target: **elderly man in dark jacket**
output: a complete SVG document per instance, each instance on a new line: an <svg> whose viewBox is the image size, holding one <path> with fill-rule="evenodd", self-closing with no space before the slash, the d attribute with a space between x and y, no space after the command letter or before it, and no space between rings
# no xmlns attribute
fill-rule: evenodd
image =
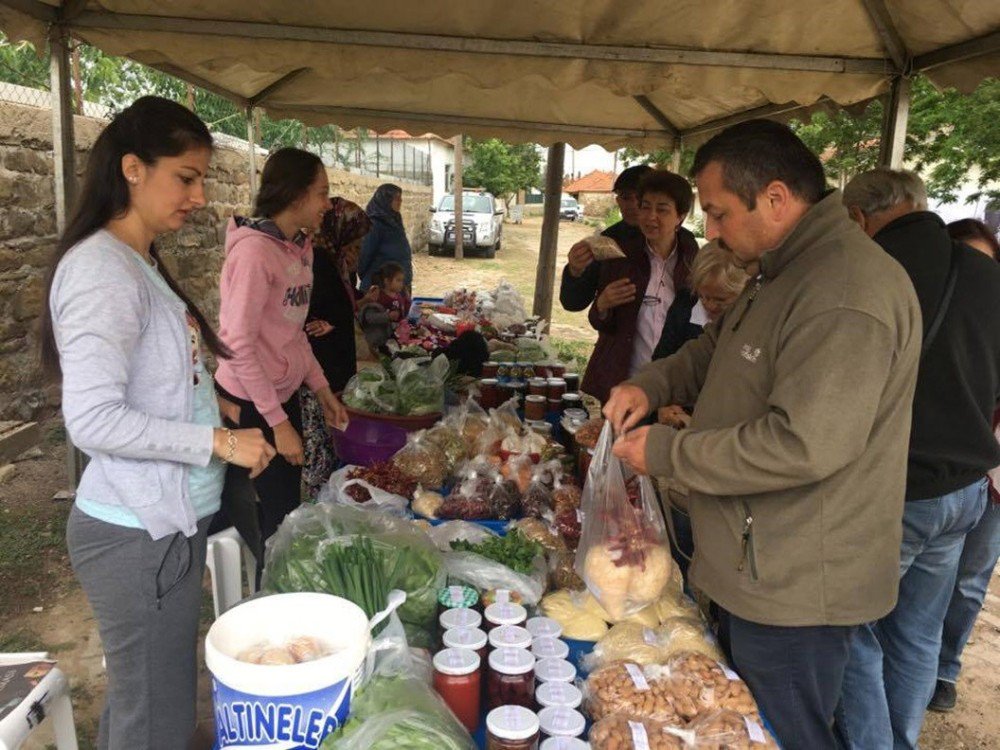
<svg viewBox="0 0 1000 750"><path fill-rule="evenodd" d="M904 268L915 289L922 313L923 339L910 431L898 602L893 612L857 633L845 681L838 721L849 747L870 750L916 748L926 707L935 687L943 622L954 586L965 537L982 516L987 502L987 472L1000 463L1000 448L993 433L992 417L1000 395L1000 266L985 255L951 240L943 220L927 210L926 190L919 177L910 172L879 169L858 176L844 189L844 202L855 221Z"/></svg>

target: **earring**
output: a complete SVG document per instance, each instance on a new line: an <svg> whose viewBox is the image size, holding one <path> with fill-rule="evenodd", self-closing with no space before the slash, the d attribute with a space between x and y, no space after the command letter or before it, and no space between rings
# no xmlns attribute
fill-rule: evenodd
<svg viewBox="0 0 1000 750"><path fill-rule="evenodd" d="M129 183L133 184L137 184L138 180L138 178L134 176L130 176L132 177L128 177L128 179Z"/></svg>

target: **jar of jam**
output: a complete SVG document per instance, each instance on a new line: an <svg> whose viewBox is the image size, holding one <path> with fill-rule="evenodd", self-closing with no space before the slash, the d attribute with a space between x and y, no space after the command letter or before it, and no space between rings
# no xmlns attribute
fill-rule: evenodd
<svg viewBox="0 0 1000 750"><path fill-rule="evenodd" d="M533 379L536 375L535 367L533 363L525 362L520 364L522 373L522 377L526 380Z"/></svg>
<svg viewBox="0 0 1000 750"><path fill-rule="evenodd" d="M548 399L554 399L561 400L562 396L567 392L567 385L565 380L561 378L549 378L547 382Z"/></svg>
<svg viewBox="0 0 1000 750"><path fill-rule="evenodd" d="M542 742L540 746L540 750L590 750L590 744L583 740L577 737L567 737L558 736L554 737L550 737Z"/></svg>
<svg viewBox="0 0 1000 750"><path fill-rule="evenodd" d="M499 367L499 363L495 361L488 361L483 364L482 368L481 377L486 378L493 379L497 377Z"/></svg>
<svg viewBox="0 0 1000 750"><path fill-rule="evenodd" d="M547 409L548 413L561 414L563 409L563 405L561 399L553 399L549 398L551 399L547 399Z"/></svg>
<svg viewBox="0 0 1000 750"><path fill-rule="evenodd" d="M479 601L479 593L473 588L468 586L456 585L451 585L440 589L438 597L438 601L441 612L451 609L462 608L466 608L470 609L475 608Z"/></svg>
<svg viewBox="0 0 1000 750"><path fill-rule="evenodd" d="M564 372L562 376L566 382L567 392L578 392L580 388L580 375L577 373Z"/></svg>
<svg viewBox="0 0 1000 750"><path fill-rule="evenodd" d="M481 599L484 608L496 603L503 604L509 603L522 604L523 602L521 594L519 592L504 588L489 589L484 593ZM511 623L514 624L522 624L520 623Z"/></svg>
<svg viewBox="0 0 1000 750"><path fill-rule="evenodd" d="M517 705L504 705L490 711L486 718L486 750L538 750L540 727L538 718L532 711Z"/></svg>
<svg viewBox="0 0 1000 750"><path fill-rule="evenodd" d="M537 685L535 696L536 702L540 709L552 706L576 709L582 704L583 695L581 690L573 684L562 682L547 682Z"/></svg>
<svg viewBox="0 0 1000 750"><path fill-rule="evenodd" d="M527 650L514 648L498 648L491 652L488 659L487 682L487 709L491 710L503 705L516 705L531 709L534 705L535 669L535 659Z"/></svg>
<svg viewBox="0 0 1000 750"><path fill-rule="evenodd" d="M446 631L456 628L479 628L482 623L482 615L474 609L466 608L454 608L442 612L439 616L439 624L442 631Z"/></svg>
<svg viewBox="0 0 1000 750"><path fill-rule="evenodd" d="M533 378L528 381L528 395L534 395L547 396L547 381L542 378Z"/></svg>
<svg viewBox="0 0 1000 750"><path fill-rule="evenodd" d="M546 707L539 711L538 715L540 726L541 738L546 739L552 737L580 737L584 732L586 725L585 717L577 710L565 707Z"/></svg>
<svg viewBox="0 0 1000 750"><path fill-rule="evenodd" d="M561 363L555 362L557 363L551 363L549 368L550 372L550 377L563 378L566 370L566 366Z"/></svg>
<svg viewBox="0 0 1000 750"><path fill-rule="evenodd" d="M566 660L569 655L569 646L563 641L557 638L546 636L534 638L531 644L531 651L537 660L550 659L555 659Z"/></svg>
<svg viewBox="0 0 1000 750"><path fill-rule="evenodd" d="M461 649L447 648L437 653L433 658L433 687L463 725L470 733L475 731L479 724L480 712L481 684L480 657L473 651Z"/></svg>
<svg viewBox="0 0 1000 750"><path fill-rule="evenodd" d="M572 683L575 679L577 675L576 667L568 661L563 659L547 658L538 661L535 666L535 675L539 683L555 682Z"/></svg>
<svg viewBox="0 0 1000 750"><path fill-rule="evenodd" d="M504 625L497 627L490 631L488 636L490 647L494 649L507 647L512 648L527 649L532 646L532 638L529 632L526 628L515 625Z"/></svg>
<svg viewBox="0 0 1000 750"><path fill-rule="evenodd" d="M527 395L525 402L525 418L529 420L544 420L546 412L546 397L543 395Z"/></svg>
<svg viewBox="0 0 1000 750"><path fill-rule="evenodd" d="M455 648L475 651L480 658L482 666L486 664L488 656L487 645L488 641L486 633L479 628L465 627L447 629L442 636L442 643L445 648Z"/></svg>
<svg viewBox="0 0 1000 750"><path fill-rule="evenodd" d="M541 616L536 616L527 620L525 626L531 634L533 638L547 637L558 638L562 635L562 626L552 618Z"/></svg>
<svg viewBox="0 0 1000 750"><path fill-rule="evenodd" d="M486 629L488 633L498 626L507 625L523 625L527 619L527 613L524 607L519 604L509 601L507 602L497 602L486 607L484 614Z"/></svg>
<svg viewBox="0 0 1000 750"><path fill-rule="evenodd" d="M479 389L480 393L479 402L484 409L495 408L500 404L499 395L499 384L497 378L484 378L479 381Z"/></svg>
<svg viewBox="0 0 1000 750"><path fill-rule="evenodd" d="M563 412L568 414L571 409L578 409L582 410L582 397L579 393L567 392L562 395L561 398ZM584 413L586 415L585 410Z"/></svg>

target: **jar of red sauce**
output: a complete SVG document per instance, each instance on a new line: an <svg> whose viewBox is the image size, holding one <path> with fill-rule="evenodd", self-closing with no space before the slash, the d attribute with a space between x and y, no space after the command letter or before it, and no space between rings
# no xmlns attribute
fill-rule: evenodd
<svg viewBox="0 0 1000 750"><path fill-rule="evenodd" d="M517 705L529 709L534 706L535 670L535 659L527 650L514 648L499 648L491 652L488 659L487 682L487 709L492 710L503 705Z"/></svg>
<svg viewBox="0 0 1000 750"><path fill-rule="evenodd" d="M487 606L484 612L485 629L488 633L496 627L504 625L523 625L527 619L527 612L525 608L519 604L512 602L498 602Z"/></svg>
<svg viewBox="0 0 1000 750"><path fill-rule="evenodd" d="M532 645L532 638L530 633L526 628L515 625L504 625L497 627L490 631L488 637L490 646L495 649L500 648L512 648L529 649Z"/></svg>
<svg viewBox="0 0 1000 750"><path fill-rule="evenodd" d="M482 378L496 378L498 373L499 363L495 361L488 361L483 364L481 375Z"/></svg>
<svg viewBox="0 0 1000 750"><path fill-rule="evenodd" d="M499 405L499 385L497 379L493 378L484 378L479 381L479 389L480 393L479 402L484 409L495 408Z"/></svg>
<svg viewBox="0 0 1000 750"><path fill-rule="evenodd" d="M482 623L482 615L474 609L468 608L454 608L443 611L439 616L439 624L442 632L457 628L479 628Z"/></svg>
<svg viewBox="0 0 1000 750"><path fill-rule="evenodd" d="M528 395L546 396L548 392L548 388L547 381L543 378L533 378L528 381Z"/></svg>
<svg viewBox="0 0 1000 750"><path fill-rule="evenodd" d="M456 648L474 651L481 658L481 665L487 664L488 652L487 645L488 641L486 633L479 628L465 627L459 627L445 631L442 637L442 643L445 648Z"/></svg>
<svg viewBox="0 0 1000 750"><path fill-rule="evenodd" d="M453 648L447 648L437 653L433 658L433 684L434 688L463 725L470 733L475 731L479 724L481 688L480 657L473 651Z"/></svg>
<svg viewBox="0 0 1000 750"><path fill-rule="evenodd" d="M561 378L549 378L547 381L547 394L549 399L556 400L561 400L562 396L567 392L567 384L565 380Z"/></svg>
<svg viewBox="0 0 1000 750"><path fill-rule="evenodd" d="M517 705L504 705L490 711L486 718L486 750L538 750L540 726L538 718L532 711Z"/></svg>
<svg viewBox="0 0 1000 750"><path fill-rule="evenodd" d="M543 395L528 395L525 400L525 419L530 420L544 420L546 412L546 397Z"/></svg>

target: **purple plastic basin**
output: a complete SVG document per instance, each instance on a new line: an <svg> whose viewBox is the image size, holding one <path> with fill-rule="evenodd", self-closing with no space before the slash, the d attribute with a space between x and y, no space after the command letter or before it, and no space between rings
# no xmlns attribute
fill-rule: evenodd
<svg viewBox="0 0 1000 750"><path fill-rule="evenodd" d="M407 433L404 429L391 424L352 416L346 431L331 430L337 455L343 463L361 466L368 466L376 462L388 460L392 456L406 443Z"/></svg>

